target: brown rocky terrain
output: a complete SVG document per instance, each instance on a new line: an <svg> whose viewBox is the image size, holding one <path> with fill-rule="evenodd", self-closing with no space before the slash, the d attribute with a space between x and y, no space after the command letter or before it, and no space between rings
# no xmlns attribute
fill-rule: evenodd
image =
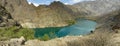
<svg viewBox="0 0 120 46"><path fill-rule="evenodd" d="M1 3L3 7L4 6L16 21L18 21L23 27L27 27L26 26L30 28L41 27L53 27L64 26L68 25L68 22L66 21L74 20L74 16L72 15L74 15L71 9L70 9L62 3L58 1L53 2L49 5L41 5L38 7L33 6L32 4L30 5L28 4L26 0L0 0L0 5Z"/></svg>
<svg viewBox="0 0 120 46"><path fill-rule="evenodd" d="M10 27L15 26L21 26L17 23L18 22L14 20L11 15L5 8L6 7L4 7L0 5L0 28Z"/></svg>
<svg viewBox="0 0 120 46"><path fill-rule="evenodd" d="M49 26L47 27L52 26L50 27L59 26L64 26L68 24L67 21L74 20L74 16L72 15L74 15L71 9L66 6L62 3L58 1L55 1L53 2L49 5L41 5L35 8L36 11L38 15L37 17L40 17L35 19L39 21L37 21L35 22L42 23L42 25L40 23L39 26L40 26L44 25L45 26ZM46 21L47 21L47 22L46 23Z"/></svg>
<svg viewBox="0 0 120 46"><path fill-rule="evenodd" d="M10 11L10 13L14 19L15 20L19 22L21 24L28 22L29 23L33 18L34 20L33 16L36 16L36 12L34 10L34 8L33 8L28 4L26 0L0 0L0 5L1 3L3 7L4 6L8 11L9 13ZM30 15L30 13L31 13L31 14Z"/></svg>
<svg viewBox="0 0 120 46"><path fill-rule="evenodd" d="M105 16L105 14L110 14L111 13L115 11L120 9L120 5L119 4L120 0L96 0L94 1L86 1L75 4L72 6L76 7L76 12L77 10L79 14L80 12L83 16L84 14L83 18L85 16L91 19L94 19L92 20L99 18L97 17ZM108 16L109 16L110 15L108 15Z"/></svg>

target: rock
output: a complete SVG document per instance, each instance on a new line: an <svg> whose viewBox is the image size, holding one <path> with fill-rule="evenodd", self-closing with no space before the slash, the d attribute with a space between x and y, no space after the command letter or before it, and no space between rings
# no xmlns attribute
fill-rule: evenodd
<svg viewBox="0 0 120 46"><path fill-rule="evenodd" d="M41 41L39 40L35 39L37 40L29 40L25 42L25 45L28 46L37 46L37 42L38 43Z"/></svg>
<svg viewBox="0 0 120 46"><path fill-rule="evenodd" d="M34 40L27 40L29 41L25 42L25 46L68 46L67 42L68 43L69 42L73 42L73 41L83 38L80 36L66 36L68 37L58 38L47 41Z"/></svg>
<svg viewBox="0 0 120 46"><path fill-rule="evenodd" d="M0 46L23 46L25 42L25 39L22 35L21 38L13 38L9 40L4 41L0 41Z"/></svg>
<svg viewBox="0 0 120 46"><path fill-rule="evenodd" d="M10 39L10 44L11 46L15 46L20 45L18 46L23 45L24 45L25 39L22 35L21 38L16 38Z"/></svg>
<svg viewBox="0 0 120 46"><path fill-rule="evenodd" d="M16 22L12 17L10 13L6 10L6 8L0 5L0 27L8 27L17 26L18 22L17 24ZM20 25L19 24L19 26L20 26Z"/></svg>

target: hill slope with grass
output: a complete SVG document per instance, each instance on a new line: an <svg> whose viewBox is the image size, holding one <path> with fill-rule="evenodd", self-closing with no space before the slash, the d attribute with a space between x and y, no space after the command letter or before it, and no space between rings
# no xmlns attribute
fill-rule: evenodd
<svg viewBox="0 0 120 46"><path fill-rule="evenodd" d="M7 40L13 38L18 38L22 36L24 36L26 40L27 39L33 39L34 37L34 31L31 29L21 28L21 26L18 22L13 19L11 15L6 9L6 8L0 5L0 41Z"/></svg>

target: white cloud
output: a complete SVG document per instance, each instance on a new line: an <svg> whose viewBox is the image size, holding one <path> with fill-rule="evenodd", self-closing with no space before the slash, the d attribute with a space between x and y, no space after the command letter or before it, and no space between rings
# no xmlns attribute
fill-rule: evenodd
<svg viewBox="0 0 120 46"><path fill-rule="evenodd" d="M37 7L38 6L40 5L37 3L33 3L33 5Z"/></svg>
<svg viewBox="0 0 120 46"><path fill-rule="evenodd" d="M61 1L59 0L54 0L57 1Z"/></svg>
<svg viewBox="0 0 120 46"><path fill-rule="evenodd" d="M28 2L28 4L31 4L31 2Z"/></svg>
<svg viewBox="0 0 120 46"><path fill-rule="evenodd" d="M74 3L76 3L84 0L73 0Z"/></svg>
<svg viewBox="0 0 120 46"><path fill-rule="evenodd" d="M74 4L75 3L76 3L84 1L96 1L94 0L73 0L70 2Z"/></svg>
<svg viewBox="0 0 120 46"><path fill-rule="evenodd" d="M65 5L69 5L69 3L64 3Z"/></svg>

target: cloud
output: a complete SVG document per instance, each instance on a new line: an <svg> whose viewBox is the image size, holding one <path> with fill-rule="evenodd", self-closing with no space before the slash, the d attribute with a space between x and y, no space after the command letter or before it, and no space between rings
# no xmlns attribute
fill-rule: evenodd
<svg viewBox="0 0 120 46"><path fill-rule="evenodd" d="M71 0L75 3L80 2L85 0Z"/></svg>
<svg viewBox="0 0 120 46"><path fill-rule="evenodd" d="M69 5L69 3L64 3L65 5Z"/></svg>
<svg viewBox="0 0 120 46"><path fill-rule="evenodd" d="M33 3L33 5L37 7L38 6L40 5L37 3Z"/></svg>
<svg viewBox="0 0 120 46"><path fill-rule="evenodd" d="M31 2L28 2L28 4L31 4Z"/></svg>
<svg viewBox="0 0 120 46"><path fill-rule="evenodd" d="M86 1L96 1L94 0L71 0L70 3L74 4L79 2Z"/></svg>
<svg viewBox="0 0 120 46"><path fill-rule="evenodd" d="M56 1L61 1L59 0L53 0Z"/></svg>

